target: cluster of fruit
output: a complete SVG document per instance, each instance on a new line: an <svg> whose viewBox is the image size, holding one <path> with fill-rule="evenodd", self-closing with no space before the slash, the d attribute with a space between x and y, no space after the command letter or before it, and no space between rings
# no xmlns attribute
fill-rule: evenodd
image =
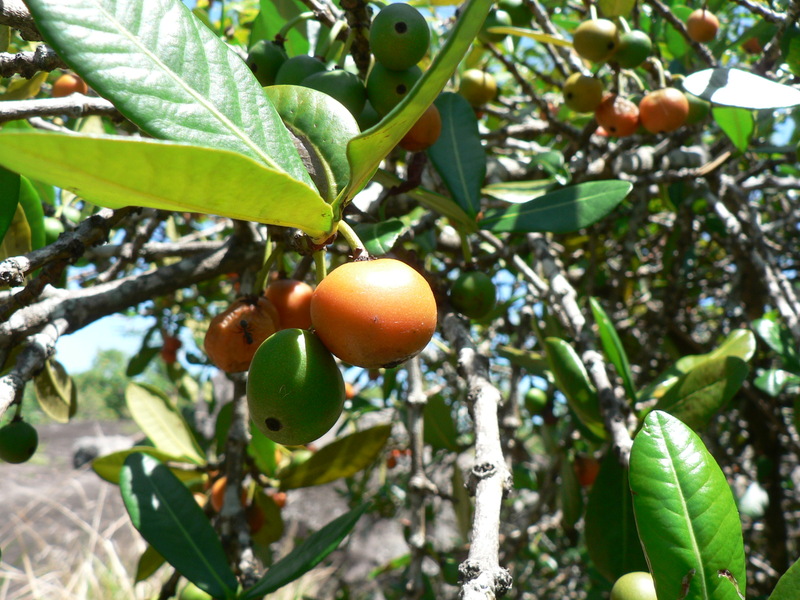
<svg viewBox="0 0 800 600"><path fill-rule="evenodd" d="M651 133L666 133L699 122L707 116L710 108L707 102L684 92L677 88L664 86L644 94L638 103L617 93L607 93L600 78L578 72L569 76L562 87L565 105L578 112L594 112L597 123L605 134L620 137L630 136L638 131L640 127ZM622 69L633 69L643 64L651 54L653 44L646 32L627 29L621 32L612 20L597 18L584 21L573 31L573 49L583 58L593 63L611 63ZM686 23L688 35L693 41L704 42L712 40L716 35L719 23L715 16L707 10L699 9L691 14Z"/></svg>
<svg viewBox="0 0 800 600"><path fill-rule="evenodd" d="M272 440L285 445L302 445L317 439L332 427L341 414L347 394L343 377L333 355L348 364L369 369L395 366L420 352L432 338L437 322L436 302L429 284L417 271L401 261L385 258L344 263L326 276L315 289L300 281L279 280L269 285L263 295L241 298L211 321L204 343L205 351L212 362L227 373L248 371L247 396L251 417L262 432Z"/></svg>

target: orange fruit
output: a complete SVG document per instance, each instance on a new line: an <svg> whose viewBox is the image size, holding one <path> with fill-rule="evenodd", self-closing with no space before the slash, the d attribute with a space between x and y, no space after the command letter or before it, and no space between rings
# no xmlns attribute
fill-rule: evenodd
<svg viewBox="0 0 800 600"><path fill-rule="evenodd" d="M305 282L292 279L278 279L270 284L265 291L265 296L273 305L278 312L281 329L296 328L308 330L311 326L310 309L311 297L313 293L313 288Z"/></svg>
<svg viewBox="0 0 800 600"><path fill-rule="evenodd" d="M420 152L430 147L437 141L441 134L442 124L440 113L437 107L433 104L431 104L406 134L399 142L400 147L410 152Z"/></svg>
<svg viewBox="0 0 800 600"><path fill-rule="evenodd" d="M610 135L620 137L625 137L633 134L637 131L639 124L639 109L636 104L629 100L617 95L610 94L606 96L595 111L595 117L599 125Z"/></svg>
<svg viewBox="0 0 800 600"><path fill-rule="evenodd" d="M651 133L662 133L676 130L685 124L689 115L690 108L688 99L681 91L675 88L664 88L646 94L639 103L639 115L642 126Z"/></svg>
<svg viewBox="0 0 800 600"><path fill-rule="evenodd" d="M75 93L86 94L88 91L88 87L84 80L75 74L69 73L65 73L57 78L52 85L52 97L65 97Z"/></svg>
<svg viewBox="0 0 800 600"><path fill-rule="evenodd" d="M714 14L707 10L701 8L692 12L687 19L686 26L689 37L696 42L705 43L713 40L716 36L720 26L719 20Z"/></svg>
<svg viewBox="0 0 800 600"><path fill-rule="evenodd" d="M211 320L204 342L205 351L212 363L222 370L231 373L247 371L254 355L261 343L280 328L280 320L276 309L266 297L247 296L235 301L229 308Z"/></svg>

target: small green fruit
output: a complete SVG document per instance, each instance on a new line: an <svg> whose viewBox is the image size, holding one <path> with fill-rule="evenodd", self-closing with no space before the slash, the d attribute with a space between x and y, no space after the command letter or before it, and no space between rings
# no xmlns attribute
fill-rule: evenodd
<svg viewBox="0 0 800 600"><path fill-rule="evenodd" d="M470 69L462 73L459 84L458 93L462 95L473 107L480 107L494 99L497 95L498 89L496 79L489 73L479 69Z"/></svg>
<svg viewBox="0 0 800 600"><path fill-rule="evenodd" d="M495 9L489 12L478 35L478 39L484 43L498 43L503 41L506 37L506 33L489 33L487 30L492 27L507 27L512 26L512 17L504 10Z"/></svg>
<svg viewBox="0 0 800 600"><path fill-rule="evenodd" d="M186 586L182 590L179 595L179 600L213 600L212 596L189 581Z"/></svg>
<svg viewBox="0 0 800 600"><path fill-rule="evenodd" d="M426 20L416 8L404 3L393 3L380 10L373 21L370 30L370 48L376 60L388 69L400 71L407 69L417 64L424 56L428 50L430 41L430 32Z"/></svg>
<svg viewBox="0 0 800 600"><path fill-rule="evenodd" d="M64 232L65 228L60 219L48 216L44 218L45 241L48 246L57 240L60 234Z"/></svg>
<svg viewBox="0 0 800 600"><path fill-rule="evenodd" d="M454 308L467 317L479 319L485 316L494 308L496 300L496 288L490 277L481 271L469 271L461 274L451 287L450 294L450 300Z"/></svg>
<svg viewBox="0 0 800 600"><path fill-rule="evenodd" d="M524 400L525 406L531 416L538 415L544 410L548 402L548 394L540 388L535 387L531 387L526 393Z"/></svg>
<svg viewBox="0 0 800 600"><path fill-rule="evenodd" d="M692 125L703 121L707 119L711 111L711 106L709 102L703 99L685 92L684 93L689 103L689 112L685 124L688 125Z"/></svg>
<svg viewBox="0 0 800 600"><path fill-rule="evenodd" d="M606 19L593 19L582 22L573 33L573 48L582 57L592 62L598 63L607 61L616 51L620 40L616 25L611 21Z"/></svg>
<svg viewBox="0 0 800 600"><path fill-rule="evenodd" d="M287 61L288 57L283 47L270 40L260 40L253 45L250 49L246 59L246 63L262 86L266 86L273 85L278 71L283 64Z"/></svg>
<svg viewBox="0 0 800 600"><path fill-rule="evenodd" d="M324 435L335 423L342 412L345 399L345 386L341 373L332 355L315 334L303 329L284 329L267 338L257 350L250 366L247 384L247 397L251 418L258 428L269 438L278 443L286 445L301 445L309 443Z"/></svg>
<svg viewBox="0 0 800 600"><path fill-rule="evenodd" d="M604 91L602 82L597 78L578 73L574 73L567 78L562 91L565 103L570 108L578 112L592 112L599 106L602 101Z"/></svg>
<svg viewBox="0 0 800 600"><path fill-rule="evenodd" d="M497 4L498 8L509 14L512 24L517 27L529 27L532 19L532 13L523 0L500 0Z"/></svg>
<svg viewBox="0 0 800 600"><path fill-rule="evenodd" d="M617 50L613 58L622 68L635 68L642 64L650 55L652 51L652 42L649 36L645 32L638 30L631 31L622 33L619 37L619 42Z"/></svg>
<svg viewBox="0 0 800 600"><path fill-rule="evenodd" d="M0 428L0 458L8 463L19 464L28 461L34 454L38 446L38 435L35 429L29 424L20 420L16 420Z"/></svg>
<svg viewBox="0 0 800 600"><path fill-rule="evenodd" d="M361 131L365 131L380 123L381 117L369 101L367 101L363 109L357 118L357 122Z"/></svg>
<svg viewBox="0 0 800 600"><path fill-rule="evenodd" d="M304 79L315 73L325 71L325 67L324 63L316 58L309 55L298 55L288 59L281 65L276 74L275 81L275 85L300 85Z"/></svg>
<svg viewBox="0 0 800 600"><path fill-rule="evenodd" d="M657 600L656 592L653 579L650 573L644 572L631 572L620 577L614 584L611 591L610 600Z"/></svg>
<svg viewBox="0 0 800 600"><path fill-rule="evenodd" d="M385 115L404 99L422 75L421 69L415 65L408 69L401 71L396 71L388 69L380 63L375 63L367 79L366 88L369 101L380 115Z"/></svg>
<svg viewBox="0 0 800 600"><path fill-rule="evenodd" d="M366 102L366 90L358 75L339 69L331 71L326 71L313 74L303 80L300 85L326 93L344 105L354 117L359 115L363 109Z"/></svg>

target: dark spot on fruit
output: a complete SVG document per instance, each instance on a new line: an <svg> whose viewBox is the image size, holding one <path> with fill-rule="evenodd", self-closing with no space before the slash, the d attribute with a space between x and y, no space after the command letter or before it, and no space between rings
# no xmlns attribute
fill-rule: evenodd
<svg viewBox="0 0 800 600"><path fill-rule="evenodd" d="M269 417L265 419L265 424L267 428L271 431L280 431L282 428L282 424L278 419Z"/></svg>
<svg viewBox="0 0 800 600"><path fill-rule="evenodd" d="M398 84L396 88L396 93L399 95L403 95L407 92L407 88L405 84Z"/></svg>
<svg viewBox="0 0 800 600"><path fill-rule="evenodd" d="M407 32L408 28L407 24L401 21L396 23L394 27L396 32L399 34L403 34Z"/></svg>
<svg viewBox="0 0 800 600"><path fill-rule="evenodd" d="M257 64L253 63L249 64L249 67L253 73L256 73L258 68Z"/></svg>

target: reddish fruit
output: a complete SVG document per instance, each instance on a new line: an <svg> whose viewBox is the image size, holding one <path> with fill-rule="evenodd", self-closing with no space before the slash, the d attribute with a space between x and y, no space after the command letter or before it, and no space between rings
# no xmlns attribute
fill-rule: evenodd
<svg viewBox="0 0 800 600"><path fill-rule="evenodd" d="M257 533L263 526L265 522L265 516L263 511L257 504L252 504L245 509L245 513L249 528L252 534Z"/></svg>
<svg viewBox="0 0 800 600"><path fill-rule="evenodd" d="M310 306L313 288L305 282L291 279L278 279L269 285L264 293L278 312L281 329L295 328L306 329L311 328Z"/></svg>
<svg viewBox="0 0 800 600"><path fill-rule="evenodd" d="M397 459L394 455L390 455L387 459L386 462L387 468L391 469L396 467L397 465Z"/></svg>
<svg viewBox="0 0 800 600"><path fill-rule="evenodd" d="M679 90L675 88L664 88L647 94L639 103L639 113L642 126L651 133L671 132L681 127L686 123L689 113L689 102L685 95Z"/></svg>
<svg viewBox="0 0 800 600"><path fill-rule="evenodd" d="M75 93L86 94L88 91L88 85L78 76L71 73L65 73L57 78L52 85L52 97L65 97Z"/></svg>
<svg viewBox="0 0 800 600"><path fill-rule="evenodd" d="M419 152L425 150L434 144L440 136L442 127L442 123L440 113L437 107L432 103L406 134L399 142L400 147L410 152Z"/></svg>
<svg viewBox="0 0 800 600"><path fill-rule="evenodd" d="M283 508L286 504L287 500L287 496L286 492L280 491L276 491L271 494L272 501L280 508Z"/></svg>
<svg viewBox="0 0 800 600"><path fill-rule="evenodd" d="M386 258L376 260L351 262L334 269L317 287L312 298L311 309L312 322L320 338L327 348L344 362L365 368L387 367L396 366L420 352L432 338L437 322L436 302L429 284L417 271L399 260Z"/></svg>
<svg viewBox="0 0 800 600"><path fill-rule="evenodd" d="M247 371L254 355L261 343L280 328L280 320L276 309L266 297L249 296L237 300L226 310L212 319L205 337L204 348L210 360L223 371L231 373Z"/></svg>
<svg viewBox="0 0 800 600"><path fill-rule="evenodd" d="M227 485L227 478L223 475L212 484L210 494L210 501L214 511L218 512L222 509ZM247 492L243 488L241 491L240 501L243 507L247 501Z"/></svg>
<svg viewBox="0 0 800 600"><path fill-rule="evenodd" d="M752 54L761 54L763 51L763 47L760 41L757 37L751 37L746 40L742 45L742 49L746 52Z"/></svg>
<svg viewBox="0 0 800 600"><path fill-rule="evenodd" d="M590 456L576 455L574 462L574 466L577 478L581 486L587 487L593 484L600 470L600 462L595 458Z"/></svg>
<svg viewBox="0 0 800 600"><path fill-rule="evenodd" d="M595 117L599 125L610 135L620 137L625 137L633 134L637 131L639 124L639 109L636 104L625 98L615 95L607 95L595 111Z"/></svg>
<svg viewBox="0 0 800 600"><path fill-rule="evenodd" d="M177 351L182 345L181 341L177 338L173 336L165 336L160 354L161 354L162 360L167 364L174 364L177 359Z"/></svg>
<svg viewBox="0 0 800 600"><path fill-rule="evenodd" d="M705 9L697 9L691 13L687 19L686 24L688 35L693 41L704 43L711 41L716 37L720 24L718 18L712 13Z"/></svg>

